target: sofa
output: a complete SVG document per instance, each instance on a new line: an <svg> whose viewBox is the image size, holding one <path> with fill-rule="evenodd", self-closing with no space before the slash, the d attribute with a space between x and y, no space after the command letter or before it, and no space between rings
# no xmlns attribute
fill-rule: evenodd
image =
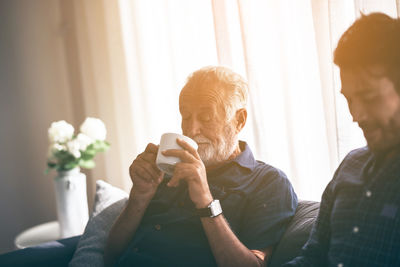
<svg viewBox="0 0 400 267"><path fill-rule="evenodd" d="M109 219L101 219L105 207L109 205L108 209L113 209L114 205L114 214L107 215L112 218L121 208L123 203L122 196L119 196L119 202L115 202L115 198L106 197L100 192L104 191L111 192L109 186L101 182L97 185L94 215L98 215L90 221L85 231L84 235L49 242L36 246L10 252L0 255L0 266L68 266L75 253L78 250L88 250L93 253L92 247L88 249L86 244L92 242L99 242L101 234L96 234L91 228L90 224L98 224L97 227L103 228ZM277 245L274 250L268 266L273 267L278 266L290 260L299 254L302 247L307 240L313 223L317 216L319 208L319 202L309 201L300 201L295 214L288 226L280 241ZM91 263L95 262L95 264L82 264L82 266L100 265L95 261L90 261ZM84 260L84 255L79 255L78 260ZM87 237L89 231L92 231L91 237ZM77 262L77 256L75 256L73 261ZM99 206L100 201L102 203L100 208ZM107 234L103 232L103 237ZM101 223L97 222L100 218ZM114 193L118 192L113 189Z"/></svg>

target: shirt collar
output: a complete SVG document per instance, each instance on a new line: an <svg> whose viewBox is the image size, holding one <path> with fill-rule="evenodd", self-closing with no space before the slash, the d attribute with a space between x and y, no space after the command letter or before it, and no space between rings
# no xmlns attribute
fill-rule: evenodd
<svg viewBox="0 0 400 267"><path fill-rule="evenodd" d="M242 152L234 159L230 162L234 162L243 167L248 169L252 171L255 169L256 165L256 161L250 148L247 143L243 141L239 141L239 145Z"/></svg>

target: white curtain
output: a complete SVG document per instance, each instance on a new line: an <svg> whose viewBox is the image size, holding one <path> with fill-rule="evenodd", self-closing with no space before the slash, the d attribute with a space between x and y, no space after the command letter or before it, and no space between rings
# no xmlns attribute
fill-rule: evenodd
<svg viewBox="0 0 400 267"><path fill-rule="evenodd" d="M88 35L97 36L103 28L103 36L96 41L88 37L86 50L93 55L90 61L91 75L99 73L90 86L97 96L94 100L87 96L86 103L98 102L96 110L111 129L110 138L114 141L113 152L104 156L103 167L97 172L104 174L108 180L129 190L130 186L128 168L131 162L145 147L148 142L158 143L161 134L168 131L180 132L180 116L178 110L178 96L188 74L201 67L208 65L226 65L246 77L250 85L249 120L240 138L249 143L257 159L282 169L287 174L300 198L319 200L322 192L342 158L352 149L365 145L361 132L352 121L345 100L340 94L340 81L337 68L333 64L332 53L341 35L361 13L380 11L394 17L398 16L400 0L237 0L130 0L110 1L104 0L100 2L75 1L75 9L84 14L87 26ZM101 17L94 18L92 4L100 8ZM107 58L106 62L95 62L95 57Z"/></svg>

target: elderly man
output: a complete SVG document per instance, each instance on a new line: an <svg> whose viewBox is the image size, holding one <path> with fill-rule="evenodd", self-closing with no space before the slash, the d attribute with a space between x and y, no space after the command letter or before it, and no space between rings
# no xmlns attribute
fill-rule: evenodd
<svg viewBox="0 0 400 267"><path fill-rule="evenodd" d="M163 150L164 156L175 156L180 158L182 162L177 164L173 176L169 177L157 169L155 162L158 146L149 143L144 152L135 159L130 168L130 174L133 184L128 203L111 229L104 257L106 264L124 266L265 266L274 245L278 242L297 206L297 198L290 183L283 172L262 162L255 160L250 149L246 143L238 140L238 135L246 123L247 113L245 107L247 99L247 85L241 76L224 67L205 67L193 73L180 93L179 107L182 118L181 126L183 134L198 142L198 151L182 140L176 139L182 150ZM222 213L218 210L220 202Z"/></svg>
<svg viewBox="0 0 400 267"><path fill-rule="evenodd" d="M346 97L353 120L359 124L367 141L368 146L349 153L338 168L333 179L328 185L322 197L320 211L308 241L304 247L301 255L284 266L364 266L400 266L400 100L400 20L391 18L381 13L374 13L360 18L344 33L339 42L334 55L335 63L339 66L342 84L342 94Z"/></svg>

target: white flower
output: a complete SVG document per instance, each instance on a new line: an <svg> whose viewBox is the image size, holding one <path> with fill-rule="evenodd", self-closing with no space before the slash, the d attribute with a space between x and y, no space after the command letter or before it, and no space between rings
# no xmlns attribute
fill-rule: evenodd
<svg viewBox="0 0 400 267"><path fill-rule="evenodd" d="M94 142L94 140L86 135L81 133L76 137L76 139L79 145L79 148L81 151L85 151L88 146Z"/></svg>
<svg viewBox="0 0 400 267"><path fill-rule="evenodd" d="M69 140L73 137L74 129L74 127L63 120L60 121L54 122L53 122L48 130L48 132L49 140L53 143L57 143L57 142L61 143L65 142Z"/></svg>
<svg viewBox="0 0 400 267"><path fill-rule="evenodd" d="M88 117L83 123L80 127L81 132L94 140L97 140L104 141L106 137L106 129L105 125L100 119Z"/></svg>
<svg viewBox="0 0 400 267"><path fill-rule="evenodd" d="M61 144L56 143L51 146L53 151L66 151L67 149L65 145L61 145Z"/></svg>
<svg viewBox="0 0 400 267"><path fill-rule="evenodd" d="M72 154L75 158L80 158L81 154L80 149L80 145L78 140L76 139L72 140L67 143L67 148L68 152Z"/></svg>
<svg viewBox="0 0 400 267"><path fill-rule="evenodd" d="M59 151L66 151L67 149L65 145L57 144L59 143L54 143L49 146L48 157L50 159L54 159L54 154Z"/></svg>

